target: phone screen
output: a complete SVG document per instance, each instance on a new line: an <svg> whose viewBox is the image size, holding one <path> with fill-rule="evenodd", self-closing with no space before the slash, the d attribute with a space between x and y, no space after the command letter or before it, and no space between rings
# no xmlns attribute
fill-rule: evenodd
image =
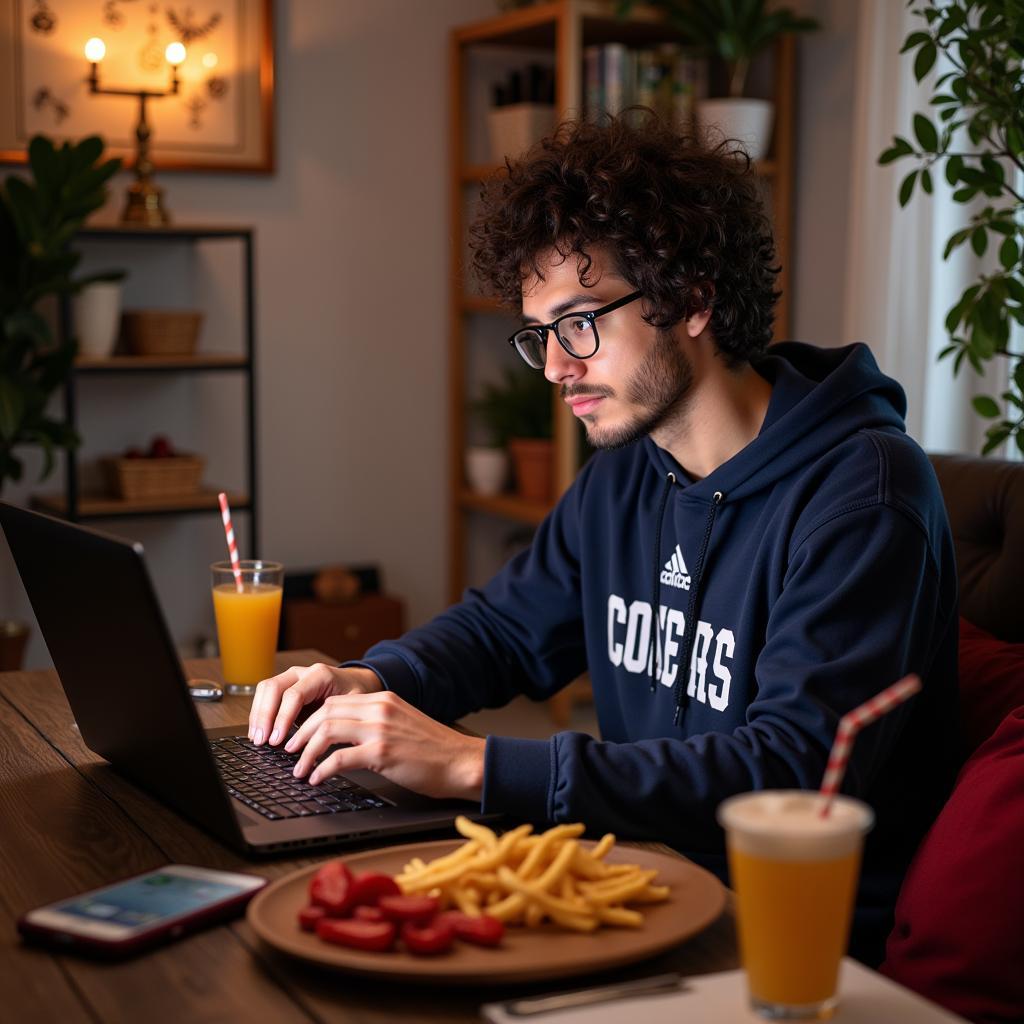
<svg viewBox="0 0 1024 1024"><path fill-rule="evenodd" d="M197 878L192 878L161 870L53 905L52 910L95 922L102 922L134 929L147 926L203 908L248 891L246 886Z"/></svg>

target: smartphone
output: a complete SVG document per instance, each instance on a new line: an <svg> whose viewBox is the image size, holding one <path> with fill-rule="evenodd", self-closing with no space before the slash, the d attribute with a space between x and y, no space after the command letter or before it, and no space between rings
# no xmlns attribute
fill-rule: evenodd
<svg viewBox="0 0 1024 1024"><path fill-rule="evenodd" d="M17 928L24 938L67 950L109 957L125 957L240 913L253 895L267 884L267 879L249 874L233 873L192 866L173 864L27 912L17 921Z"/></svg>

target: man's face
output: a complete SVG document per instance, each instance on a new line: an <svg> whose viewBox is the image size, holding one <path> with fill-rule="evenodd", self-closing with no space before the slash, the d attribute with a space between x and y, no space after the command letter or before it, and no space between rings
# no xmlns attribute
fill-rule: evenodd
<svg viewBox="0 0 1024 1024"><path fill-rule="evenodd" d="M549 331L546 349L545 377L560 388L560 394L585 425L589 444L598 449L618 448L638 440L681 415L693 383L693 370L674 332L657 330L642 319L644 301L640 299L599 318L596 323L601 343L596 355L583 361L568 354ZM588 277L591 286L580 285L577 257L563 258L554 250L539 262L544 278L531 277L523 285L523 318L525 323L548 323L564 313L597 309L630 293L634 288L615 271L613 261L602 249L591 250L593 261Z"/></svg>

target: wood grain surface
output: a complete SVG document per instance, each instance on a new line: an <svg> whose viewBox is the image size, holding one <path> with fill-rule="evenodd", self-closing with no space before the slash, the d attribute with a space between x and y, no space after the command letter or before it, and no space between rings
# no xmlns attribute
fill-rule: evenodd
<svg viewBox="0 0 1024 1024"><path fill-rule="evenodd" d="M552 990L558 984L479 986L442 990L345 977L281 956L260 942L243 919L206 931L124 963L104 964L23 946L14 930L17 917L32 908L172 861L278 877L328 856L249 861L170 811L119 775L84 745L54 671L0 673L0 975L0 1018L20 1022L188 1024L203 1022L321 1021L342 1024L387 1024L406 1021L468 1022L478 1020L480 1004L513 995ZM682 946L652 960L593 978L594 984L674 970L692 974L738 967L731 905L714 925ZM205 726L242 725L247 721L249 698L227 696L222 702L197 704ZM279 653L279 668L325 660L316 650ZM221 679L217 660L186 662L189 676ZM636 845L667 852L657 843Z"/></svg>

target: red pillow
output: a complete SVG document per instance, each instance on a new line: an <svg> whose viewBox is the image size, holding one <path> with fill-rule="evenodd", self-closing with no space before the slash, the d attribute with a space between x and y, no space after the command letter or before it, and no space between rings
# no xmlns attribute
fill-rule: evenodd
<svg viewBox="0 0 1024 1024"><path fill-rule="evenodd" d="M1024 644L1003 642L961 617L959 633L959 683L962 720L968 755L991 736L1002 721L1012 710L1024 705Z"/></svg>
<svg viewBox="0 0 1024 1024"><path fill-rule="evenodd" d="M902 887L895 911L896 925L887 942L887 954L881 972L939 1004L974 1021L989 1024L1024 1020L1024 791L1024 706L1007 715L996 731L964 765L951 796L915 856Z"/></svg>

